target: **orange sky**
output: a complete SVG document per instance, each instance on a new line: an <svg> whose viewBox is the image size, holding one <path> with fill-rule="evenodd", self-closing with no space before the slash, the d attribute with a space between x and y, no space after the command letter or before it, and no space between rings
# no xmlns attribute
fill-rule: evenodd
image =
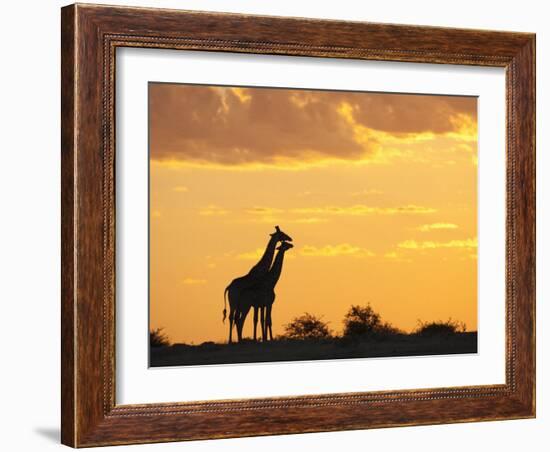
<svg viewBox="0 0 550 452"><path fill-rule="evenodd" d="M246 274L259 258L276 224L293 237L295 247L287 252L273 310L273 333L282 334L284 325L305 311L321 316L335 333L341 332L343 316L352 304L371 304L383 319L410 332L419 320L463 320L471 331L477 329L477 99L470 97L437 96L257 88L243 88L151 83L149 87L150 131L150 328L162 327L173 342L227 341L228 325L222 323L223 291L233 278ZM251 335L251 314L245 326L245 335Z"/></svg>

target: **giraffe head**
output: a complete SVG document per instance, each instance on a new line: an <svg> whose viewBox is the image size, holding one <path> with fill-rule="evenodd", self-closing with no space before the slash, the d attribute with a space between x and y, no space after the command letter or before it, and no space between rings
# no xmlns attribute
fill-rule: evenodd
<svg viewBox="0 0 550 452"><path fill-rule="evenodd" d="M292 238L279 229L279 226L275 226L275 232L270 235L277 241L285 242L284 241L292 242Z"/></svg>
<svg viewBox="0 0 550 452"><path fill-rule="evenodd" d="M277 250L284 252L294 247L292 244L286 241L283 241L277 248Z"/></svg>

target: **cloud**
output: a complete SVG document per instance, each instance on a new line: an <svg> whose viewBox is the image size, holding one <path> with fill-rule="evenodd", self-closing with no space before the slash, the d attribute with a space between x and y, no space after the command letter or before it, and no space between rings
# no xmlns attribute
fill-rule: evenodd
<svg viewBox="0 0 550 452"><path fill-rule="evenodd" d="M370 144L360 144L355 140L352 127L336 110L338 100L315 96L303 106L299 106L292 100L293 96L303 96L295 90L265 89L241 89L238 93L229 88L217 88L201 86L158 84L150 84L151 155L154 160L166 161L173 160L197 164L207 164L219 166L235 166L255 164L274 165L280 163L296 161L315 161L321 158L350 159L360 159L373 151ZM243 95L250 99L242 102Z"/></svg>
<svg viewBox="0 0 550 452"><path fill-rule="evenodd" d="M267 223L276 224L280 222L282 213L286 211L283 209L271 207L254 207L250 208L244 209L244 212L253 218L246 219L245 222L256 223Z"/></svg>
<svg viewBox="0 0 550 452"><path fill-rule="evenodd" d="M255 223L272 223L274 224L282 222L286 224L311 224L324 223L328 222L329 219L317 217L289 218L287 214L290 212L282 208L270 207L254 207L245 209L244 212L252 216L253 218L247 221Z"/></svg>
<svg viewBox="0 0 550 452"><path fill-rule="evenodd" d="M356 246L351 245L347 243L341 243L343 244L331 245L327 245L319 247L308 245L305 246L300 249L300 253L302 256L321 257L350 256L363 258L364 257L373 257L375 254L369 250Z"/></svg>
<svg viewBox="0 0 550 452"><path fill-rule="evenodd" d="M189 191L189 188L185 186L174 186L172 190L176 192L185 193Z"/></svg>
<svg viewBox="0 0 550 452"><path fill-rule="evenodd" d="M404 137L415 134L463 133L477 123L475 98L444 96L413 95L263 88L240 88L151 83L149 89L151 156L153 160L172 164L201 165L221 167L310 165L325 161L365 161L373 156L380 144L375 131Z"/></svg>
<svg viewBox="0 0 550 452"><path fill-rule="evenodd" d="M386 207L371 206L362 204L348 206L331 206L309 207L301 207L286 209L275 207L256 207L244 209L244 212L251 216L239 222L256 223L271 223L275 224L279 223L292 224L315 224L328 222L330 216L355 216L378 215L421 215L433 213L437 211L435 208L411 204L402 206ZM221 215L229 212L225 210L212 205L207 208L200 211L202 215Z"/></svg>
<svg viewBox="0 0 550 452"><path fill-rule="evenodd" d="M413 240L407 240L398 244L399 249L400 248L412 250L421 250L432 249L445 248L470 249L477 248L478 245L477 238L468 238L470 239L458 240L453 240L445 242L425 241L420 242Z"/></svg>
<svg viewBox="0 0 550 452"><path fill-rule="evenodd" d="M376 255L370 250L346 243L320 246L305 245L298 251L299 255L307 257L328 257L347 256L360 258L372 257ZM241 253L236 255L236 258L240 260L259 260L262 256L264 252L263 248L258 248L252 251ZM289 254L288 258L292 258L293 256Z"/></svg>
<svg viewBox="0 0 550 452"><path fill-rule="evenodd" d="M210 205L208 206L200 209L199 211L199 215L206 216L221 216L225 215L229 213L229 211L218 206L214 205Z"/></svg>
<svg viewBox="0 0 550 452"><path fill-rule="evenodd" d="M428 207L414 205L410 205L391 207L379 207L364 205L356 205L344 207L336 206L315 207L299 208L292 209L291 211L295 213L305 214L334 215L342 215L357 216L377 214L387 215L408 214L427 214L436 212L436 209Z"/></svg>
<svg viewBox="0 0 550 452"><path fill-rule="evenodd" d="M287 218L281 219L281 217L263 216L259 217L255 217L249 220L239 221L240 222L250 223L273 224L281 223L288 224L316 224L327 223L329 220L325 218L314 217L302 218Z"/></svg>
<svg viewBox="0 0 550 452"><path fill-rule="evenodd" d="M246 209L245 208L245 212L249 214L255 215L270 216L284 212L284 209L279 208L267 207L254 207Z"/></svg>
<svg viewBox="0 0 550 452"><path fill-rule="evenodd" d="M183 279L182 283L186 285L203 285L207 283L207 281L208 280L204 279L186 278L184 279Z"/></svg>
<svg viewBox="0 0 550 452"><path fill-rule="evenodd" d="M355 95L352 99L354 117L359 124L377 130L397 134L413 134L427 132L438 134L450 132L460 132L473 124L477 124L477 101L475 97L459 96L415 95L399 94L371 93L367 95Z"/></svg>
<svg viewBox="0 0 550 452"><path fill-rule="evenodd" d="M259 260L262 256L265 250L261 248L258 248L253 251L241 253L236 256L237 259L242 260Z"/></svg>
<svg viewBox="0 0 550 452"><path fill-rule="evenodd" d="M310 218L299 218L292 220L288 221L291 223L302 224L312 224L325 223L329 221L328 219L324 218L312 217L308 217Z"/></svg>
<svg viewBox="0 0 550 452"><path fill-rule="evenodd" d="M425 224L418 227L417 229L423 232L428 232L434 230L451 230L456 229L459 227L455 224L451 223L434 223L430 224Z"/></svg>
<svg viewBox="0 0 550 452"><path fill-rule="evenodd" d="M392 262L405 262L409 263L413 261L409 258L407 258L398 253L394 251L393 252L389 252L385 253L383 257L387 260L391 261Z"/></svg>

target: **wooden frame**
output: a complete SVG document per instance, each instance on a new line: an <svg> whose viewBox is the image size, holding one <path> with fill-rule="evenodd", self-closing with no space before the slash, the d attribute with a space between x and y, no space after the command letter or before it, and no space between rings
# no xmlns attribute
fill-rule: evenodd
<svg viewBox="0 0 550 452"><path fill-rule="evenodd" d="M63 7L62 12L62 443L75 447L338 430L505 419L529 418L535 416L535 38L533 34L224 14L85 5ZM219 401L116 406L115 401L115 304L115 239L114 108L115 48L124 46L289 55L505 67L506 71L507 140L506 301L506 384L500 385Z"/></svg>

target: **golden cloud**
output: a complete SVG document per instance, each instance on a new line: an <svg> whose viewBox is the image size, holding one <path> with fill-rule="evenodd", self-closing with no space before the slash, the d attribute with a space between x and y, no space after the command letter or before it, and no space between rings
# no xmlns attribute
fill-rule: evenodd
<svg viewBox="0 0 550 452"><path fill-rule="evenodd" d="M327 245L320 247L306 245L300 249L300 255L304 256L323 257L350 256L363 258L364 257L373 257L375 254L371 251L367 249L351 245L347 243L341 243L343 244L331 245Z"/></svg>
<svg viewBox="0 0 550 452"><path fill-rule="evenodd" d="M365 161L372 157L379 146L378 132L403 138L416 135L430 137L436 134L469 134L477 124L476 99L471 97L415 95L265 88L216 87L195 85L150 83L149 87L151 159L173 165L203 165L221 167L236 167L314 165L324 161Z"/></svg>
<svg viewBox="0 0 550 452"><path fill-rule="evenodd" d="M240 88L234 87L236 88L230 88L232 93L236 95L242 103L245 103L250 101L252 97L248 94L246 89Z"/></svg>
<svg viewBox="0 0 550 452"><path fill-rule="evenodd" d="M328 219L315 217L310 217L308 218L299 218L292 220L288 221L291 223L302 224L313 224L324 223L328 222Z"/></svg>
<svg viewBox="0 0 550 452"><path fill-rule="evenodd" d="M411 263L413 259L407 258L398 253L394 251L390 252L388 252L383 255L384 258L392 262L404 262Z"/></svg>
<svg viewBox="0 0 550 452"><path fill-rule="evenodd" d="M243 221L246 223L251 223L274 224L278 223L293 224L303 224L305 225L310 224L314 224L327 223L329 220L325 218L314 217L300 218L287 218L281 219L281 217L265 216L261 216L259 217L255 217L249 220Z"/></svg>
<svg viewBox="0 0 550 452"><path fill-rule="evenodd" d="M468 238L470 239L458 240L453 240L445 242L425 241L420 242L413 240L407 240L398 244L399 249L400 248L412 250L423 250L430 249L447 248L470 249L477 248L478 245L477 238Z"/></svg>
<svg viewBox="0 0 550 452"><path fill-rule="evenodd" d="M265 250L261 248L258 248L253 251L241 253L236 256L237 259L242 260L258 260L262 257Z"/></svg>
<svg viewBox="0 0 550 452"><path fill-rule="evenodd" d="M381 207L359 204L350 206L332 206L310 207L301 207L286 209L275 207L256 207L244 209L244 212L252 216L252 218L239 220L240 222L263 223L271 223L316 224L329 222L329 216L356 216L379 215L421 215L433 213L437 211L435 208L411 204L407 205L391 207ZM208 206L210 207L200 210L201 215L224 215L230 212L218 206Z"/></svg>
<svg viewBox="0 0 550 452"><path fill-rule="evenodd" d="M430 224L425 224L418 227L417 229L423 232L426 232L434 230L451 230L456 229L459 227L455 224L451 223L434 223Z"/></svg>
<svg viewBox="0 0 550 452"><path fill-rule="evenodd" d="M344 215L357 216L377 214L387 215L408 214L427 214L436 212L436 209L428 207L414 205L410 205L391 207L379 207L364 205L356 205L344 207L336 206L315 207L299 208L291 209L291 212L303 214L336 215Z"/></svg>
<svg viewBox="0 0 550 452"><path fill-rule="evenodd" d="M199 215L206 216L221 216L225 215L229 213L229 211L225 209L215 205L210 205L208 206L200 209L199 211Z"/></svg>
<svg viewBox="0 0 550 452"><path fill-rule="evenodd" d="M256 223L276 223L280 222L298 224L307 224L326 223L329 219L316 217L292 218L286 218L282 219L281 216L288 213L285 209L274 207L254 207L243 210L244 212L253 216L254 218L249 221Z"/></svg>
<svg viewBox="0 0 550 452"><path fill-rule="evenodd" d="M256 215L269 216L277 214L284 212L284 209L269 207L253 207L245 210L246 213Z"/></svg>

